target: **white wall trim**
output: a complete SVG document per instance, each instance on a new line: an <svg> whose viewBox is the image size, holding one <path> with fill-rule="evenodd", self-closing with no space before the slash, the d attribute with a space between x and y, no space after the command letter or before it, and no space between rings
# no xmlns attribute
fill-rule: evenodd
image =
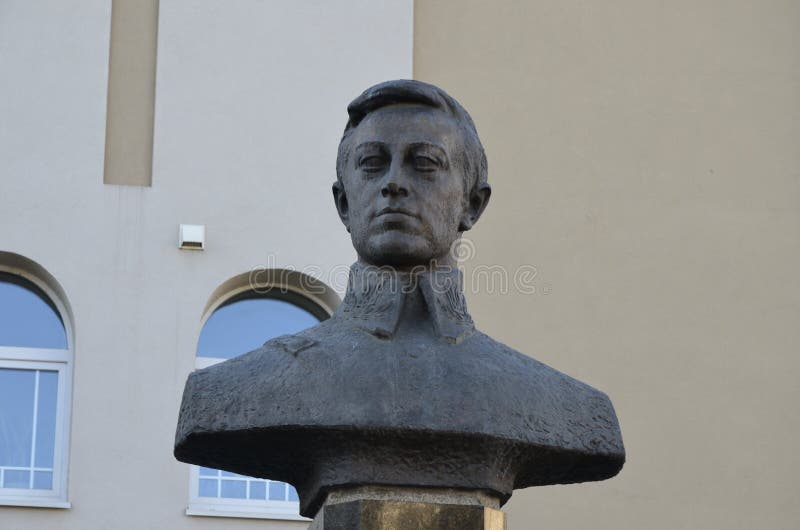
<svg viewBox="0 0 800 530"><path fill-rule="evenodd" d="M295 521L308 523L312 520L293 513L288 513L283 514L273 510L267 513L262 509L251 509L245 506L229 506L216 509L206 504L196 505L190 504L184 513L188 516L193 516L237 518L246 518L276 520Z"/></svg>
<svg viewBox="0 0 800 530"><path fill-rule="evenodd" d="M70 502L46 499L37 499L23 498L17 499L9 497L7 498L3 498L0 505L5 506L30 507L41 508L68 509L72 508Z"/></svg>

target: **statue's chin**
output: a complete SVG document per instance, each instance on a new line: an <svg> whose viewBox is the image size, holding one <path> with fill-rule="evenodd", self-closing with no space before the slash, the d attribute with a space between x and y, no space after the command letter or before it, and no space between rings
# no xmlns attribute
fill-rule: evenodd
<svg viewBox="0 0 800 530"><path fill-rule="evenodd" d="M370 237L363 249L356 248L362 260L377 266L387 266L405 267L419 265L426 265L435 259L436 255L430 242L419 234L413 234L400 231L392 230Z"/></svg>

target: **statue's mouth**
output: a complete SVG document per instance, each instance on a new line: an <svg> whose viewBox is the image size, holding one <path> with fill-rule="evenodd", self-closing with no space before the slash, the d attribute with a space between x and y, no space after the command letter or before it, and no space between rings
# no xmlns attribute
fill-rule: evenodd
<svg viewBox="0 0 800 530"><path fill-rule="evenodd" d="M399 217L397 218L406 217L420 218L417 214L407 209L399 207L387 207L380 210L376 215L376 217L380 217L389 216L390 218Z"/></svg>

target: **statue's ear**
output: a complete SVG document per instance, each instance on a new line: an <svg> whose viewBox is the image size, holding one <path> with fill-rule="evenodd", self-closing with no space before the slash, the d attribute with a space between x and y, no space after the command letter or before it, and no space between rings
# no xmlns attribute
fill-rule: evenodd
<svg viewBox="0 0 800 530"><path fill-rule="evenodd" d="M470 195L469 202L460 222L459 229L462 232L470 230L478 220L488 204L491 194L491 188L489 184L485 182L474 187Z"/></svg>
<svg viewBox="0 0 800 530"><path fill-rule="evenodd" d="M347 197L341 181L338 180L333 183L332 190L337 211L341 220L345 226L348 232L350 232L349 219L349 209Z"/></svg>

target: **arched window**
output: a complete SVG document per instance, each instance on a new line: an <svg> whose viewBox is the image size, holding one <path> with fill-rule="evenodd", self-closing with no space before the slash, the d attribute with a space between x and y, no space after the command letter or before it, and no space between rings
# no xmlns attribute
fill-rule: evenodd
<svg viewBox="0 0 800 530"><path fill-rule="evenodd" d="M69 328L65 323L63 308L45 283L23 271L0 266L0 504L30 506L69 507L66 501L69 413L72 357Z"/></svg>
<svg viewBox="0 0 800 530"><path fill-rule="evenodd" d="M204 368L258 348L269 339L282 335L295 333L312 326L329 317L330 311L310 297L294 291L276 288L260 294L249 289L225 299L211 314L202 328L197 347L196 368ZM283 519L300 519L297 493L292 486L283 482L253 478L210 468L192 466L190 504L187 515L221 515L245 517L259 517Z"/></svg>

